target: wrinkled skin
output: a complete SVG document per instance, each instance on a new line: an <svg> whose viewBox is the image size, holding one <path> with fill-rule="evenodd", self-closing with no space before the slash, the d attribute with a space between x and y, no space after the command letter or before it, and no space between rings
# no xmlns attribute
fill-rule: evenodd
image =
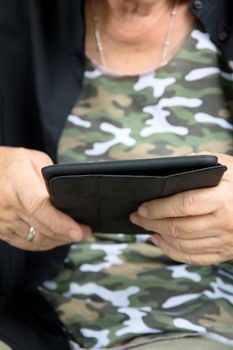
<svg viewBox="0 0 233 350"><path fill-rule="evenodd" d="M76 241L80 241L82 238L90 233L90 229L86 226L77 224L74 220L56 209L52 205L41 174L41 167L52 164L51 159L44 153L37 151L20 148L0 147L0 171L1 175L0 180L0 239L7 242L11 245L26 250L47 250ZM32 243L26 240L31 225L34 227L37 233Z"/></svg>
<svg viewBox="0 0 233 350"><path fill-rule="evenodd" d="M131 221L142 227L155 233L153 237L153 242L161 248L163 252L174 260L191 264L206 265L215 264L233 259L233 157L222 154L216 154L220 163L226 165L228 169L225 173L220 183L217 187L194 190L184 192L166 198L153 200L143 204L139 207L138 211L134 213L130 216Z"/></svg>

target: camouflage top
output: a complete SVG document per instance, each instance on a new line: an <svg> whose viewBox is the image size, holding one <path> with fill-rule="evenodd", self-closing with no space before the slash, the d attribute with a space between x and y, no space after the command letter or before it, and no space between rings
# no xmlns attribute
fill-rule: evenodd
<svg viewBox="0 0 233 350"><path fill-rule="evenodd" d="M191 34L190 38L172 61L166 66L143 75L130 77L122 77L106 74L88 61L83 90L80 98L70 114L59 145L59 162L72 162L138 158L183 155L190 152L211 151L233 154L233 135L232 68L217 51L216 47L208 39L208 35L195 28Z"/></svg>
<svg viewBox="0 0 233 350"><path fill-rule="evenodd" d="M191 334L203 335L233 345L233 267L231 262L207 267L190 266L175 262L166 257L150 241L149 236L116 234L96 234L87 241L73 245L62 269L52 280L44 282L43 291L45 295L55 307L61 320L69 332L75 348L90 348L94 349L116 347L126 349L134 343L144 343L162 339L181 337ZM147 74L132 77L111 75L94 66L88 60L82 95L69 116L60 141L59 150L60 162L76 162L168 156L175 156L205 150L233 154L233 83L232 62L226 62L201 28L196 27L190 34L185 44L178 53L167 65Z"/></svg>

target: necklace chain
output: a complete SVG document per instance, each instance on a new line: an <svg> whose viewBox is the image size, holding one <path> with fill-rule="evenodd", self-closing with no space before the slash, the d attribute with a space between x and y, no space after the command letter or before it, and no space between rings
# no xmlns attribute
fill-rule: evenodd
<svg viewBox="0 0 233 350"><path fill-rule="evenodd" d="M167 31L167 34L163 44L161 58L160 66L163 66L167 64L169 60L169 50L172 42L172 38L176 16L180 0L176 0L173 8L170 14L170 18ZM99 26L99 20L97 15L96 6L96 0L92 0L92 16L94 31L95 38L100 61L100 65L105 69L107 68L105 55L104 50L105 52L104 47L100 33Z"/></svg>
<svg viewBox="0 0 233 350"><path fill-rule="evenodd" d="M94 0L92 0L92 11L93 15L92 17L93 21L94 31L97 48L98 54L99 52L100 63L103 68L106 68L106 62L105 58L104 49L99 29L99 23L97 15L96 6L96 1Z"/></svg>
<svg viewBox="0 0 233 350"><path fill-rule="evenodd" d="M162 66L167 64L169 60L169 49L171 45L171 43L173 32L177 11L179 4L180 0L176 0L175 4L170 14L170 19L167 32L167 35L163 45L162 54L161 64L160 65Z"/></svg>

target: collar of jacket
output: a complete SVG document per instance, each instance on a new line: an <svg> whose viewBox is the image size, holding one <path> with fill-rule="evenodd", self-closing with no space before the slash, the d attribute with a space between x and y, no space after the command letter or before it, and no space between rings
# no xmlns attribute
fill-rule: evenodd
<svg viewBox="0 0 233 350"><path fill-rule="evenodd" d="M194 15L203 25L207 31L210 35L211 39L223 52L229 59L233 60L233 23L232 19L233 7L233 1L229 0L191 0L189 4L189 8Z"/></svg>

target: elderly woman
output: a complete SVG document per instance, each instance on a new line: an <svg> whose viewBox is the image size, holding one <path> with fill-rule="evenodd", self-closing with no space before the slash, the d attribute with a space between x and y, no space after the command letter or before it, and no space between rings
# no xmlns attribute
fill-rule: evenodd
<svg viewBox="0 0 233 350"><path fill-rule="evenodd" d="M194 335L218 341L217 348L222 349L233 344L233 270L231 262L233 255L233 123L232 119L233 99L233 40L231 15L233 8L231 0L214 1L200 0L97 0L15 1L2 0L0 21L1 27L0 95L1 127L0 167L1 171L0 226L0 339L17 350L87 348L135 347L142 344ZM90 234L90 227L75 222L52 206L40 173L41 168L57 160L61 162L75 162L187 155L194 152L214 153L229 168L216 188L191 191L142 204L130 217L131 221L145 229L156 233L151 236L132 236L122 234ZM196 347L215 346L213 342L195 340ZM75 242L68 253L69 243Z"/></svg>

